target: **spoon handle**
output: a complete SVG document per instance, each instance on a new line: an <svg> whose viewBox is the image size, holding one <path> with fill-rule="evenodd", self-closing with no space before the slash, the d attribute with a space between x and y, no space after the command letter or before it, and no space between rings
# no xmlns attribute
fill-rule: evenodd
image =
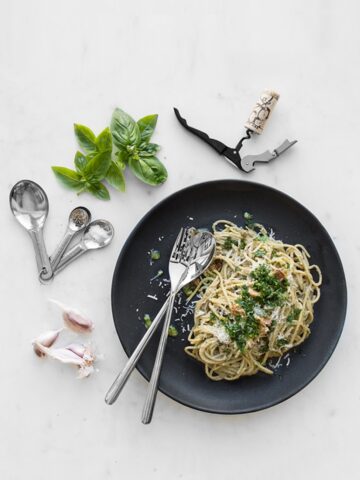
<svg viewBox="0 0 360 480"><path fill-rule="evenodd" d="M135 367L146 346L153 335L159 324L167 308L169 301L168 297L161 309L156 316L127 362L124 368L118 375L110 388L107 393L105 398L105 402L109 405L113 404L117 399L128 379Z"/></svg>
<svg viewBox="0 0 360 480"><path fill-rule="evenodd" d="M142 424L149 424L151 421L155 405L159 381L161 371L163 363L163 359L166 347L168 335L168 330L170 325L174 302L177 291L173 290L170 294L165 318L156 357L148 388L148 390L142 414Z"/></svg>
<svg viewBox="0 0 360 480"><path fill-rule="evenodd" d="M74 234L75 233L69 230L66 230L64 237L58 245L53 253L50 258L51 268L52 266L53 271L55 271L64 254L64 253L68 246Z"/></svg>
<svg viewBox="0 0 360 480"><path fill-rule="evenodd" d="M69 250L62 258L58 265L53 272L55 274L54 275L58 273L71 263L73 261L87 251L87 249L80 243L79 243Z"/></svg>
<svg viewBox="0 0 360 480"><path fill-rule="evenodd" d="M49 258L47 253L43 236L43 232L42 228L37 230L29 230L29 234L34 246L36 260L39 273L45 277L43 278L51 278L53 274Z"/></svg>

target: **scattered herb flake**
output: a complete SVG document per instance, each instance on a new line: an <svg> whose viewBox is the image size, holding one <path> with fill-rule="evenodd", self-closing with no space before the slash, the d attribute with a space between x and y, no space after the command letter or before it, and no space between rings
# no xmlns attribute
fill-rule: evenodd
<svg viewBox="0 0 360 480"><path fill-rule="evenodd" d="M174 337L178 336L178 331L176 327L171 325L168 330L168 336Z"/></svg>
<svg viewBox="0 0 360 480"><path fill-rule="evenodd" d="M145 314L143 320L144 320L144 324L147 329L149 328L152 322L151 318L149 314Z"/></svg>
<svg viewBox="0 0 360 480"><path fill-rule="evenodd" d="M299 308L294 308L287 317L286 321L289 323L291 323L299 318L300 312L301 314L301 309Z"/></svg>
<svg viewBox="0 0 360 480"><path fill-rule="evenodd" d="M160 252L158 250L152 249L150 251L150 256L151 260L155 261L160 259Z"/></svg>

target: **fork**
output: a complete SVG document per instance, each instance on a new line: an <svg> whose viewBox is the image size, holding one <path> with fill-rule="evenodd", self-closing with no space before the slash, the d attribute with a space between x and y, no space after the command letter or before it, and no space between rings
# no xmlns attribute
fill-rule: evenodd
<svg viewBox="0 0 360 480"><path fill-rule="evenodd" d="M182 228L179 233L171 254L169 265L169 273L171 286L167 310L155 361L142 414L142 423L149 424L151 421L156 399L158 386L168 335L168 331L171 319L174 302L179 285L187 273L190 258L194 253L194 249L190 243L191 234L188 228Z"/></svg>

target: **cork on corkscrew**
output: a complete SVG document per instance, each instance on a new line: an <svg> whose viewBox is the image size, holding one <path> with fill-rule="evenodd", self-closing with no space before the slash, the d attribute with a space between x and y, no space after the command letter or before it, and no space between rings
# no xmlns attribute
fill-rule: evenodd
<svg viewBox="0 0 360 480"><path fill-rule="evenodd" d="M273 91L265 90L260 96L259 100L256 103L247 121L244 125L246 129L251 131L257 134L262 134L265 127L267 121L277 102L279 98L279 94Z"/></svg>

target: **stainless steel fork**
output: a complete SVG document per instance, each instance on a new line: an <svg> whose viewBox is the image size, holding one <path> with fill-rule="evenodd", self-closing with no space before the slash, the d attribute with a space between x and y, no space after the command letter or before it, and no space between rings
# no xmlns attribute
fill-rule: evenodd
<svg viewBox="0 0 360 480"><path fill-rule="evenodd" d="M194 249L190 242L191 234L189 229L181 229L173 248L169 263L169 274L171 283L171 287L166 315L163 327L155 361L150 381L142 415L142 421L145 425L151 422L153 412L155 404L160 374L168 336L168 331L171 319L174 301L179 285L187 273L190 257L193 253Z"/></svg>

